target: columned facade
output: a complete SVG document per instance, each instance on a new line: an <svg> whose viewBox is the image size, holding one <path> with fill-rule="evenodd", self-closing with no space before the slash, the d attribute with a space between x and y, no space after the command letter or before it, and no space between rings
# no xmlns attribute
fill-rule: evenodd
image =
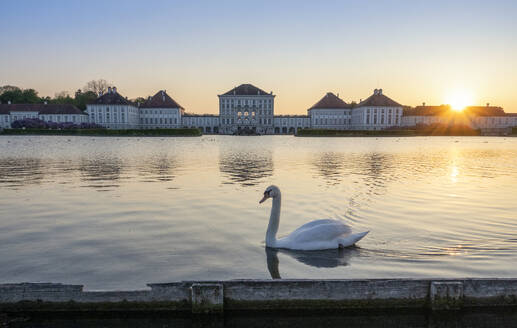
<svg viewBox="0 0 517 328"><path fill-rule="evenodd" d="M275 96L272 92L268 93L250 84L243 84L219 96L219 107L220 133L225 134L232 134L237 133L242 130L248 130L260 134L274 134L274 100Z"/></svg>

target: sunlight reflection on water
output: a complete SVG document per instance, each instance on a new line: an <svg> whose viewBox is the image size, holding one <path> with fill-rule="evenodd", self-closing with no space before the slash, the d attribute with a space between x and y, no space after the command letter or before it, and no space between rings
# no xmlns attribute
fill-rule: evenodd
<svg viewBox="0 0 517 328"><path fill-rule="evenodd" d="M270 277L295 278L436 277L514 277L517 272L513 264L517 259L517 207L515 188L517 184L517 138L448 137L418 138L302 138L279 136L248 137L208 136L197 138L122 138L3 136L0 142L0 282L49 281L86 284L87 288L100 289L145 287L145 283L197 279L266 278ZM341 252L300 253L288 251L264 251L264 238L270 203L257 205L261 194L270 183L282 188L283 202L280 236L310 220L329 217L344 219L358 230L372 230L355 248Z"/></svg>

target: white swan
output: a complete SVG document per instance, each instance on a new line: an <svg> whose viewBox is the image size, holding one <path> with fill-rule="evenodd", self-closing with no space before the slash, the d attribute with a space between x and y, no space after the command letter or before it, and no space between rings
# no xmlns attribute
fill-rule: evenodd
<svg viewBox="0 0 517 328"><path fill-rule="evenodd" d="M369 231L351 234L351 228L340 220L326 219L316 220L303 225L284 238L277 239L276 236L279 227L281 203L281 194L278 187L273 185L265 189L264 196L259 202L259 204L272 197L272 206L270 218L266 234L266 246L273 248L281 248L297 250L318 250L342 248L354 245L366 235Z"/></svg>

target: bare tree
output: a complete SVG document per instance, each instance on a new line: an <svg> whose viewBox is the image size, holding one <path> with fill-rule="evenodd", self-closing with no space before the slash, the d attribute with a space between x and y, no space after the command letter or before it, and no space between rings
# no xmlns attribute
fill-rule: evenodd
<svg viewBox="0 0 517 328"><path fill-rule="evenodd" d="M85 92L89 91L93 92L97 95L100 93L105 94L109 85L109 84L106 80L102 79L97 79L99 80L95 80L89 81L83 89Z"/></svg>
<svg viewBox="0 0 517 328"><path fill-rule="evenodd" d="M66 98L70 97L70 95L68 91L63 91L59 92L55 93L54 99L55 98Z"/></svg>

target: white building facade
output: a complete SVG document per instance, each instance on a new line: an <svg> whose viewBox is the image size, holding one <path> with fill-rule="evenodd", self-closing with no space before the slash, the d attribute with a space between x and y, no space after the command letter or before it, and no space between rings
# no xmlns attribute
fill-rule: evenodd
<svg viewBox="0 0 517 328"><path fill-rule="evenodd" d="M278 115L274 117L274 134L296 134L299 129L305 129L310 128L310 117L305 115Z"/></svg>
<svg viewBox="0 0 517 328"><path fill-rule="evenodd" d="M355 130L380 130L400 126L403 113L402 105L394 101L382 93L382 89L375 89L374 94L358 104L352 111L352 128Z"/></svg>
<svg viewBox="0 0 517 328"><path fill-rule="evenodd" d="M187 128L198 128L202 133L209 134L219 134L220 122L219 116L215 115L205 114L206 115L185 114L182 118L182 127Z"/></svg>
<svg viewBox="0 0 517 328"><path fill-rule="evenodd" d="M337 96L330 92L328 93L309 109L307 110L310 117L310 127L314 129L324 129L347 130L352 129L351 120L352 107Z"/></svg>
<svg viewBox="0 0 517 328"><path fill-rule="evenodd" d="M137 129L141 128L140 123L140 118L139 109L136 104L131 103L128 99L121 96L117 91L116 87L109 87L107 93L101 95L92 103L87 105L86 111L89 117L89 121L110 129Z"/></svg>
<svg viewBox="0 0 517 328"><path fill-rule="evenodd" d="M237 133L242 130L248 130L260 134L274 134L274 100L275 96L272 92L268 93L250 84L243 84L219 96L219 109L220 133L225 134L230 134Z"/></svg>
<svg viewBox="0 0 517 328"><path fill-rule="evenodd" d="M72 123L76 124L87 123L89 122L88 116L75 106L66 104L49 104L45 103L41 104L0 104L0 127L5 128L10 128L12 123L16 121L31 118L36 118L46 122L65 123Z"/></svg>
<svg viewBox="0 0 517 328"><path fill-rule="evenodd" d="M182 125L182 116L184 112L184 108L181 106L167 94L165 90L159 90L153 97L149 97L139 108L139 118L140 128L144 129L167 128L180 128Z"/></svg>

